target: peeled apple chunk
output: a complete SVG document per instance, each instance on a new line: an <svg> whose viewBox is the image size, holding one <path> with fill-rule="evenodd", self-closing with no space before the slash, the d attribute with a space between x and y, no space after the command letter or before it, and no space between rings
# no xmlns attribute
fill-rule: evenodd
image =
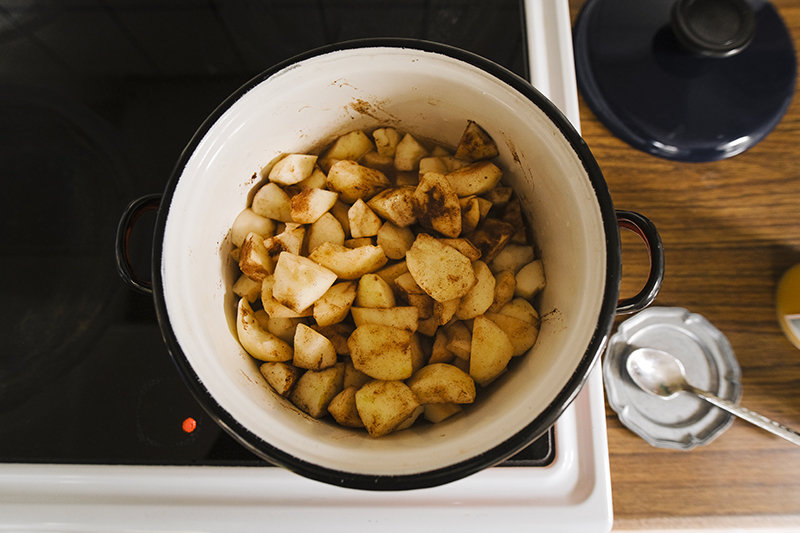
<svg viewBox="0 0 800 533"><path fill-rule="evenodd" d="M293 350L290 345L271 333L264 330L257 320L252 308L246 299L242 298L239 302L237 313L237 334L242 347L253 357L262 361L277 362L283 362L293 360Z"/></svg>
<svg viewBox="0 0 800 533"><path fill-rule="evenodd" d="M390 433L415 412L420 403L409 387L401 381L374 380L365 385L355 393L356 406L361 419L371 437L380 437Z"/></svg>
<svg viewBox="0 0 800 533"><path fill-rule="evenodd" d="M464 296L476 284L476 277L470 260L454 248L445 244L426 234L422 233L418 235L414 243L407 253L406 262L409 271L416 282L422 289L436 301L443 302Z"/></svg>
<svg viewBox="0 0 800 533"><path fill-rule="evenodd" d="M349 338L347 343L354 368L375 379L386 380L402 380L411 377L413 371L412 332L391 326L374 324L364 324L356 328Z"/></svg>
<svg viewBox="0 0 800 533"><path fill-rule="evenodd" d="M259 368L261 373L268 383L276 392L282 396L287 396L296 382L299 378L301 374L300 369L288 363L282 362L264 362Z"/></svg>
<svg viewBox="0 0 800 533"><path fill-rule="evenodd" d="M298 324L295 334L294 341L294 353L293 362L294 366L310 370L321 370L332 366L337 363L338 358L333 345L326 337L304 324Z"/></svg>
<svg viewBox="0 0 800 533"><path fill-rule="evenodd" d="M322 189L305 187L297 194L291 198L290 209L290 215L296 223L309 224L316 222L320 217L331 209L338 199L338 194L334 192Z"/></svg>
<svg viewBox="0 0 800 533"><path fill-rule="evenodd" d="M344 371L345 363L336 363L335 365L320 371L306 371L298 380L290 394L289 399L296 407L314 418L321 418L328 414L327 408L332 399L343 390Z"/></svg>
<svg viewBox="0 0 800 533"><path fill-rule="evenodd" d="M286 252L282 252L279 256L273 276L274 282L272 289L272 296L279 302L295 312L300 313L315 303L320 297L324 295L337 279L337 275L330 270L313 262L307 258Z"/></svg>
<svg viewBox="0 0 800 533"><path fill-rule="evenodd" d="M506 368L514 353L514 347L509 338L502 328L484 316L479 316L474 319L472 335L471 353L469 363L469 374L478 384L484 386L505 372Z"/></svg>
<svg viewBox="0 0 800 533"><path fill-rule="evenodd" d="M234 246L241 247L248 234L252 232L258 234L263 238L271 236L274 232L275 228L275 224L273 220L257 215L252 209L248 208L241 211L232 224L231 233L231 240Z"/></svg>
<svg viewBox="0 0 800 533"><path fill-rule="evenodd" d="M274 165L270 172L268 177L270 181L283 185L292 185L300 182L311 176L314 170L318 156L301 154L289 154Z"/></svg>
<svg viewBox="0 0 800 533"><path fill-rule="evenodd" d="M444 175L433 172L429 172L423 175L413 197L417 207L417 220L423 227L431 229L452 238L458 237L462 230L462 219L460 203L457 196L450 183Z"/></svg>
<svg viewBox="0 0 800 533"><path fill-rule="evenodd" d="M465 320L473 318L484 313L492 304L494 300L496 280L489 268L484 262L478 260L471 263L476 276L476 283L461 299L455 315L460 320Z"/></svg>
<svg viewBox="0 0 800 533"><path fill-rule="evenodd" d="M342 245L326 242L318 246L309 256L310 260L328 269L341 279L348 280L356 280L366 274L375 272L386 264L388 259L380 246L367 245L352 249Z"/></svg>
<svg viewBox="0 0 800 533"><path fill-rule="evenodd" d="M475 399L476 391L474 380L465 372L455 366L444 363L436 363L427 365L418 371L408 380L407 384L415 394L421 403L425 404L440 403L454 403L461 404L472 403Z"/></svg>
<svg viewBox="0 0 800 533"><path fill-rule="evenodd" d="M485 161L480 161L453 171L446 176L448 180L459 197L466 197L472 195L479 195L487 192L491 190L495 187L502 177L502 170L491 162Z"/></svg>
<svg viewBox="0 0 800 533"><path fill-rule="evenodd" d="M332 164L327 177L327 185L330 190L339 193L339 198L346 203L351 204L360 199L369 199L380 191L391 186L390 181L382 172L362 166L354 161L342 160Z"/></svg>
<svg viewBox="0 0 800 533"><path fill-rule="evenodd" d="M539 330L539 326L530 322L526 322L517 318L497 313L486 313L484 316L488 318L498 325L508 336L514 348L512 356L518 356L523 354L534 345L537 339Z"/></svg>
<svg viewBox="0 0 800 533"><path fill-rule="evenodd" d="M455 153L455 158L474 161L493 158L499 155L497 147L490 135L480 126L471 119L462 135Z"/></svg>
<svg viewBox="0 0 800 533"><path fill-rule="evenodd" d="M355 386L346 386L340 393L335 396L328 406L328 411L339 424L346 427L359 428L365 427L358 413L355 398L355 394L359 389Z"/></svg>
<svg viewBox="0 0 800 533"><path fill-rule="evenodd" d="M515 277L516 281L515 296L530 299L541 291L546 286L545 277L543 268L543 264L541 260L535 260L521 268Z"/></svg>

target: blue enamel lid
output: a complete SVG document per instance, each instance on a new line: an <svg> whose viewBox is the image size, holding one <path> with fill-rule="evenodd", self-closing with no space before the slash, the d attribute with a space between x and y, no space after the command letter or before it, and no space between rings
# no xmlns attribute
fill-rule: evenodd
<svg viewBox="0 0 800 533"><path fill-rule="evenodd" d="M588 0L577 19L574 28L574 45L578 86L590 109L612 133L639 150L668 159L691 162L715 161L741 153L761 141L780 122L790 103L796 83L796 57L791 36L773 5L761 0Z"/></svg>

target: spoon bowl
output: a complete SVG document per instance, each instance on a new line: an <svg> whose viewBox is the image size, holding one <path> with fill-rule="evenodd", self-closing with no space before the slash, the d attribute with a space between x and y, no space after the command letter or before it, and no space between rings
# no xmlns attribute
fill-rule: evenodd
<svg viewBox="0 0 800 533"><path fill-rule="evenodd" d="M691 386L687 382L685 378L685 369L680 360L663 351L650 348L639 348L631 353L626 362L626 368L634 383L642 389L654 395L669 399L673 398L682 391L690 390Z"/></svg>

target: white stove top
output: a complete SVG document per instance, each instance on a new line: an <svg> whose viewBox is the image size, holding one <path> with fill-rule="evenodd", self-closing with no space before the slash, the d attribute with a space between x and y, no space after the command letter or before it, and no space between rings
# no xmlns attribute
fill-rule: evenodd
<svg viewBox="0 0 800 533"><path fill-rule="evenodd" d="M602 376L597 364L585 388L555 425L555 460L548 467L498 467L441 487L405 492L364 492L316 483L279 468L122 466L0 464L0 531L80 531L84 532L167 531L245 532L323 529L331 533L367 529L385 532L444 527L465 533L490 529L574 532L608 532L613 520ZM532 83L551 99L579 130L578 103L572 49L570 16L567 0L525 0Z"/></svg>

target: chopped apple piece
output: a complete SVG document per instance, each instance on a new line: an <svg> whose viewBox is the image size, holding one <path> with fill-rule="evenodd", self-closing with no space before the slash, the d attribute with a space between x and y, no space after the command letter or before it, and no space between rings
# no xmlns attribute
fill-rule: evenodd
<svg viewBox="0 0 800 533"><path fill-rule="evenodd" d="M334 192L318 188L303 187L302 191L291 198L291 217L295 222L303 224L310 224L316 221L324 214L330 210L338 199L338 194Z"/></svg>
<svg viewBox="0 0 800 533"><path fill-rule="evenodd" d="M494 298L496 281L488 266L481 260L471 262L476 278L476 283L461 299L455 316L460 320L465 320L473 318L486 312L493 302Z"/></svg>
<svg viewBox="0 0 800 533"><path fill-rule="evenodd" d="M434 301L433 310L433 314L436 318L439 325L444 325L450 322L450 321L456 313L461 303L461 298L457 298L455 299L442 302Z"/></svg>
<svg viewBox="0 0 800 533"><path fill-rule="evenodd" d="M345 427L356 428L363 428L364 426L357 409L355 397L358 387L350 386L345 388L331 400L328 406L328 410L337 423Z"/></svg>
<svg viewBox="0 0 800 533"><path fill-rule="evenodd" d="M501 249L489 265L493 273L496 273L505 270L509 270L516 274L521 268L535 259L535 253L533 247L529 245L522 245L509 243Z"/></svg>
<svg viewBox="0 0 800 533"><path fill-rule="evenodd" d="M418 235L413 245L406 255L406 261L409 271L418 285L435 300L440 302L459 298L468 292L477 281L470 260L455 249L424 233Z"/></svg>
<svg viewBox="0 0 800 533"><path fill-rule="evenodd" d="M339 221L329 212L327 212L309 226L307 233L307 246L310 253L321 244L325 242L329 242L334 244L343 245L345 240L345 233Z"/></svg>
<svg viewBox="0 0 800 533"><path fill-rule="evenodd" d="M458 237L461 232L461 210L458 197L447 178L442 174L428 172L421 178L414 195L417 216L417 220L422 227L432 229L442 234L452 238Z"/></svg>
<svg viewBox="0 0 800 533"><path fill-rule="evenodd" d="M470 235L469 239L481 252L481 259L489 265L508 242L517 229L511 225L498 219L490 218L486 218L479 226L474 233Z"/></svg>
<svg viewBox="0 0 800 533"><path fill-rule="evenodd" d="M335 365L320 371L306 371L298 380L289 396L290 401L299 409L314 418L321 418L328 414L327 408L332 399L342 390L344 373L344 363L336 363Z"/></svg>
<svg viewBox="0 0 800 533"><path fill-rule="evenodd" d="M378 275L391 286L394 286L396 278L408 272L407 264L405 260L385 266L374 272Z"/></svg>
<svg viewBox="0 0 800 533"><path fill-rule="evenodd" d="M484 316L479 316L474 319L472 334L471 356L469 362L469 374L480 386L485 386L505 372L507 366L514 353L514 347L505 331L492 321Z"/></svg>
<svg viewBox="0 0 800 533"><path fill-rule="evenodd" d="M442 329L439 329L435 334L430 359L429 357L428 364L445 363L450 363L456 356L447 349L448 340L446 332Z"/></svg>
<svg viewBox="0 0 800 533"><path fill-rule="evenodd" d="M254 280L243 273L232 286L232 292L238 296L244 298L251 303L257 300L260 296L261 292L262 282Z"/></svg>
<svg viewBox="0 0 800 533"><path fill-rule="evenodd" d="M356 161L361 158L364 154L375 148L369 137L362 130L355 130L337 138L330 148L323 155L324 159L343 160L349 160Z"/></svg>
<svg viewBox="0 0 800 533"><path fill-rule="evenodd" d="M368 206L363 200L358 199L353 204L348 211L348 216L352 238L356 238L376 236L382 225L382 221Z"/></svg>
<svg viewBox="0 0 800 533"><path fill-rule="evenodd" d="M410 388L401 381L374 380L361 388L355 395L357 410L370 436L375 437L383 436L392 432L404 421L415 412L420 403Z"/></svg>
<svg viewBox="0 0 800 533"><path fill-rule="evenodd" d="M349 348L347 344L349 338L355 328L347 322L340 322L326 326L321 326L315 323L309 327L322 334L331 341L338 355L344 356L349 355Z"/></svg>
<svg viewBox="0 0 800 533"><path fill-rule="evenodd" d="M348 346L354 367L375 379L396 380L406 379L412 375L413 367L411 344L412 332L386 325L366 324L357 327L348 340Z"/></svg>
<svg viewBox="0 0 800 533"><path fill-rule="evenodd" d="M446 174L449 172L447 166L441 157L427 157L420 160L419 165L419 177L423 176L426 172L435 172L441 174Z"/></svg>
<svg viewBox="0 0 800 533"><path fill-rule="evenodd" d="M364 246L375 246L374 237L360 237L358 238L348 239L344 241L344 245L346 248L353 249L358 248Z"/></svg>
<svg viewBox="0 0 800 533"><path fill-rule="evenodd" d="M373 379L369 376L358 370L353 365L351 359L347 358L345 361L345 368L344 387L354 387L357 389L361 387Z"/></svg>
<svg viewBox="0 0 800 533"><path fill-rule="evenodd" d="M323 171L316 165L311 175L307 178L296 184L297 186L304 187L324 189L327 183L327 177Z"/></svg>
<svg viewBox="0 0 800 533"><path fill-rule="evenodd" d="M258 234L254 233L249 233L240 249L239 267L242 272L250 278L256 281L261 281L273 272L275 267L272 259L264 243L264 239Z"/></svg>
<svg viewBox="0 0 800 533"><path fill-rule="evenodd" d="M523 298L515 298L500 309L499 313L517 318L526 322L534 324L538 326L540 322L540 317L537 311L529 301Z"/></svg>
<svg viewBox="0 0 800 533"><path fill-rule="evenodd" d="M293 365L299 368L318 371L333 366L338 360L336 352L332 343L323 335L312 329L304 324L299 324L296 330L294 340L294 348Z"/></svg>
<svg viewBox="0 0 800 533"><path fill-rule="evenodd" d="M338 200L331 209L330 212L340 224L345 234L345 238L350 237L350 230L348 213L350 205Z"/></svg>
<svg viewBox="0 0 800 533"><path fill-rule="evenodd" d="M428 151L410 134L406 134L396 147L394 165L396 170L401 171L409 171L418 170L420 160L428 156Z"/></svg>
<svg viewBox="0 0 800 533"><path fill-rule="evenodd" d="M380 171L363 166L354 161L342 160L332 165L329 171L327 184L329 189L338 193L340 198L343 202L351 204L359 199L367 200L382 190L391 186L390 180Z"/></svg>
<svg viewBox="0 0 800 533"><path fill-rule="evenodd" d="M264 362L259 368L260 372L270 386L280 395L286 397L291 391L294 385L302 374L301 370L291 364L284 362Z"/></svg>
<svg viewBox="0 0 800 533"><path fill-rule="evenodd" d="M412 426L416 421L424 412L424 405L418 405L416 409L402 422L396 427L394 431L400 431L408 428Z"/></svg>
<svg viewBox="0 0 800 533"><path fill-rule="evenodd" d="M293 356L292 347L288 344L264 329L257 321L252 308L245 298L239 300L237 312L237 334L242 347L253 357L262 361L282 362L291 360Z"/></svg>
<svg viewBox="0 0 800 533"><path fill-rule="evenodd" d="M326 326L340 322L346 318L350 310L356 296L356 282L347 281L334 284L313 304L313 316L318 325Z"/></svg>
<svg viewBox="0 0 800 533"><path fill-rule="evenodd" d="M447 338L446 349L462 360L470 360L472 349L472 334L465 324L460 321L455 321L444 327Z"/></svg>
<svg viewBox="0 0 800 533"><path fill-rule="evenodd" d="M248 208L240 212L237 216L232 225L231 232L231 242L237 247L241 247L247 235L252 232L257 234L264 238L272 236L275 230L275 224L271 219L258 215L251 209Z"/></svg>
<svg viewBox="0 0 800 533"><path fill-rule="evenodd" d="M293 343L296 329L299 324L303 323L303 318L299 317L295 318L283 317L268 317L267 330L288 343Z"/></svg>
<svg viewBox="0 0 800 533"><path fill-rule="evenodd" d="M471 261L481 259L482 255L481 251L468 239L464 238L440 238L439 241L454 248L460 252Z"/></svg>
<svg viewBox="0 0 800 533"><path fill-rule="evenodd" d="M461 221L462 233L469 233L475 230L482 219L481 212L481 207L479 197L475 196L470 196L460 200L461 214Z"/></svg>
<svg viewBox="0 0 800 533"><path fill-rule="evenodd" d="M435 424L443 421L463 411L461 405L453 403L441 403L437 404L426 404L424 407L423 417L428 421Z"/></svg>
<svg viewBox="0 0 800 533"><path fill-rule="evenodd" d="M476 392L475 383L472 377L457 367L444 363L428 364L415 373L406 383L422 404L443 403L453 403L464 404L471 403L475 400Z"/></svg>
<svg viewBox="0 0 800 533"><path fill-rule="evenodd" d="M259 189L254 196L251 207L254 213L260 216L284 222L292 222L291 211L291 200L288 194L275 183L270 182Z"/></svg>
<svg viewBox="0 0 800 533"><path fill-rule="evenodd" d="M383 249L386 256L390 259L403 259L415 240L415 236L411 229L404 227L399 227L390 221L386 221L382 225L377 234L377 245Z"/></svg>
<svg viewBox="0 0 800 533"><path fill-rule="evenodd" d="M337 278L335 273L307 258L286 252L282 252L279 257L274 272L274 285L272 289L272 295L280 303L298 313L303 311L315 303L333 284Z"/></svg>
<svg viewBox="0 0 800 533"><path fill-rule="evenodd" d="M519 356L527 352L535 343L537 339L539 330L538 324L529 323L514 317L505 315L498 313L486 313L484 316L492 321L500 327L508 336L514 348L512 355Z"/></svg>
<svg viewBox="0 0 800 533"><path fill-rule="evenodd" d="M505 206L510 200L513 194L513 188L501 186L497 186L481 195L483 198L488 201L494 206L500 208Z"/></svg>
<svg viewBox="0 0 800 533"><path fill-rule="evenodd" d="M497 312L514 298L514 294L516 286L516 279L514 273L510 270L503 270L495 274L495 286L493 302L487 311L492 312Z"/></svg>
<svg viewBox="0 0 800 533"><path fill-rule="evenodd" d="M380 246L363 246L353 249L326 242L318 246L309 256L310 260L331 270L338 277L347 280L355 280L366 274L375 272L386 264L388 260Z"/></svg>
<svg viewBox="0 0 800 533"><path fill-rule="evenodd" d="M485 159L490 159L498 156L499 152L495 143L489 134L480 126L475 122L470 120L458 144L455 155L456 158L475 161Z"/></svg>
<svg viewBox="0 0 800 533"><path fill-rule="evenodd" d="M446 175L448 180L459 197L463 197L483 194L491 190L495 187L502 177L502 170L491 162L485 161L480 161L458 169Z"/></svg>
<svg viewBox="0 0 800 533"><path fill-rule="evenodd" d="M515 296L526 299L530 299L537 294L544 288L546 284L542 260L535 260L520 269L515 276L516 281Z"/></svg>
<svg viewBox="0 0 800 533"><path fill-rule="evenodd" d="M273 261L277 261L277 259L282 252L288 252L297 255L301 253L306 231L304 226L293 223L288 223L283 231L274 236L269 238L264 241L265 248Z"/></svg>
<svg viewBox="0 0 800 533"><path fill-rule="evenodd" d="M372 273L361 277L358 283L355 302L357 307L366 308L393 308L396 304L396 300L391 287L385 280L376 274Z"/></svg>
<svg viewBox="0 0 800 533"><path fill-rule="evenodd" d="M360 165L377 170L385 174L391 174L394 170L393 165L394 157L389 155L383 155L375 151L371 151L364 154L358 161Z"/></svg>
<svg viewBox="0 0 800 533"><path fill-rule="evenodd" d="M311 316L312 310L310 307L299 312L297 312L285 306L273 297L273 291L275 280L273 275L269 275L262 281L261 298L262 306L270 318L297 318Z"/></svg>
<svg viewBox="0 0 800 533"><path fill-rule="evenodd" d="M395 279L395 285L396 293L401 301L406 304L416 307L419 311L419 318L425 320L433 315L433 306L435 302L416 282L410 273L406 273L399 276Z"/></svg>
<svg viewBox="0 0 800 533"><path fill-rule="evenodd" d="M292 185L300 182L311 176L314 170L318 156L313 155L297 154L288 154L274 165L268 176L270 181L283 185Z"/></svg>
<svg viewBox="0 0 800 533"><path fill-rule="evenodd" d="M373 133L373 137L375 142L376 149L379 154L394 157L397 146L403 137L396 129L389 127L376 129Z"/></svg>
<svg viewBox="0 0 800 533"><path fill-rule="evenodd" d="M419 315L419 311L417 307L409 306L396 306L391 308L367 308L353 307L350 309L354 322L357 327L365 324L374 324L391 326L413 332L417 331Z"/></svg>
<svg viewBox="0 0 800 533"><path fill-rule="evenodd" d="M402 228L408 227L417 221L415 209L414 194L416 190L416 186L400 186L395 188L385 189L374 196L367 202L370 208L378 215L385 220L389 221Z"/></svg>

